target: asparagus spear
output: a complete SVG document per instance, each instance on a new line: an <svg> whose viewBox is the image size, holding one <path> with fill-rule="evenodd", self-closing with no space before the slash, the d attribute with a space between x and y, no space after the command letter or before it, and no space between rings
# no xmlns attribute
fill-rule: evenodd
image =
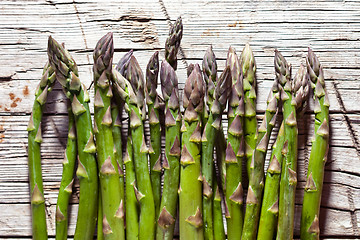
<svg viewBox="0 0 360 240"><path fill-rule="evenodd" d="M291 80L291 68L287 63L284 57L276 49L275 54L275 66L276 76L281 86L281 96L283 103L284 128L286 148L283 150L285 154L282 163L279 202L279 215L277 233L277 239L293 239L294 217L295 193L297 181L297 175L296 171L297 165L297 140L298 133L296 115L297 117L297 110L301 105L305 95L304 87L307 83L307 75L304 68L300 68L298 73L295 78L295 82Z"/></svg>
<svg viewBox="0 0 360 240"><path fill-rule="evenodd" d="M94 143L90 112L88 104L90 100L89 96L85 86L81 84L78 74L77 66L74 60L66 49L57 42L50 36L48 43L48 51L49 61L51 65L55 70L57 79L63 87L66 95L72 102L72 108L75 118L78 152L79 157L77 173L80 183L80 196L77 222L74 239L92 239L94 234L95 227L97 216L98 192L98 181L96 160L95 156L96 148Z"/></svg>
<svg viewBox="0 0 360 240"><path fill-rule="evenodd" d="M136 186L136 182L134 166L133 161L133 156L132 139L130 135L128 135L127 140L127 145L124 157L124 161L126 173L125 189L126 193L125 196L126 202L125 206L126 210L125 212L126 216L126 239L131 240L137 240L138 238L139 227L138 218L138 204L135 193L134 188Z"/></svg>
<svg viewBox="0 0 360 240"><path fill-rule="evenodd" d="M201 162L201 166L203 181L203 199L202 203L203 207L204 235L204 239L214 239L214 230L213 207L215 197L213 193L214 188L213 177L214 170L213 163L214 161L213 156L214 144L217 130L219 130L221 121L221 115L214 116L213 114L209 113L214 101L215 85L218 78L217 73L217 67L216 58L211 46L207 50L203 58L202 65L203 74L206 85L206 107L204 107L204 116L206 116L201 123L205 125L203 134L202 135L202 140ZM212 125L218 117L217 125L213 126ZM217 108L217 112L221 111Z"/></svg>
<svg viewBox="0 0 360 240"><path fill-rule="evenodd" d="M315 117L315 137L312 143L312 147L309 162L303 202L303 206L301 220L301 239L319 239L320 232L319 225L319 214L324 173L324 167L327 159L329 144L329 101L325 86L324 76L322 67L317 57L309 47L308 51L307 62L307 68L309 73L314 94L315 105L314 109Z"/></svg>
<svg viewBox="0 0 360 240"><path fill-rule="evenodd" d="M252 161L250 165L250 174L249 184L246 203L246 208L243 231L242 235L242 239L256 239L257 234L257 230L259 222L262 197L264 185L264 166L268 143L271 135L272 130L276 122L279 95L278 92L278 84L277 80L275 80L267 101L267 107L262 123L259 128L256 138L256 147L253 154Z"/></svg>
<svg viewBox="0 0 360 240"><path fill-rule="evenodd" d="M158 82L159 65L158 52L155 52L149 61L146 71L146 101L148 108L149 121L150 129L150 145L149 149L150 167L150 173L152 188L154 197L155 211L157 217L159 211L161 196L161 168L157 167L161 165L161 128L159 118L159 110L160 106L159 101L159 97L156 90Z"/></svg>
<svg viewBox="0 0 360 240"><path fill-rule="evenodd" d="M96 128L94 129L96 139L97 155L99 172L100 186L101 191L103 216L101 217L103 224L103 233L105 239L125 239L124 224L123 202L121 202L118 162L114 155L114 141L112 131L111 100L113 95L110 85L110 80L112 72L112 59L114 50L112 33L108 33L98 41L94 51L94 62L93 69L94 75L95 97L94 103L95 109L94 119Z"/></svg>
<svg viewBox="0 0 360 240"><path fill-rule="evenodd" d="M271 160L267 171L265 183L264 193L259 224L257 240L273 240L276 233L277 222L278 218L279 193L280 179L282 160L286 150L288 146L284 146L284 122L282 122L281 126L278 133L277 139L272 148Z"/></svg>
<svg viewBox="0 0 360 240"><path fill-rule="evenodd" d="M226 68L220 78L217 78L217 70L216 59L211 47L209 47L203 59L203 68L204 78L207 85L206 102L208 109L205 114L209 116L206 121L202 138L202 164L203 188L203 209L204 231L205 239L214 239L213 216L213 200L214 182L213 178L214 168L214 158L213 160L215 141L217 137L217 132L220 130L222 113L226 105L228 96L229 96L231 88L231 75L229 66Z"/></svg>
<svg viewBox="0 0 360 240"><path fill-rule="evenodd" d="M220 183L219 178L218 179L214 179L214 184L215 194L213 194L213 209L214 229L214 240L222 240L226 239L225 234L225 232L223 220L222 208L221 204L222 200L222 193L220 193L220 188L221 184L218 183ZM214 174L215 176L215 171Z"/></svg>
<svg viewBox="0 0 360 240"><path fill-rule="evenodd" d="M135 57L131 56L128 66L125 70L126 79L114 69L115 74L113 74L115 83L115 86L125 102L125 107L130 117L130 125L134 158L134 162L136 177L136 186L134 186L137 198L140 204L139 229L139 239L151 239L155 237L155 208L152 189L148 167L148 148L146 145L144 131L144 126L143 122L146 114L144 100L144 80L142 72Z"/></svg>
<svg viewBox="0 0 360 240"><path fill-rule="evenodd" d="M279 206L279 214L276 239L293 239L294 215L294 197L297 180L296 172L297 146L297 136L296 107L292 99L294 98L292 90L291 67L286 61L284 57L275 49L275 57L274 61L276 78L278 79L281 87L281 96L283 103L284 135L285 133L284 141L288 143L284 149L285 154L283 158L280 183Z"/></svg>
<svg viewBox="0 0 360 240"><path fill-rule="evenodd" d="M47 63L44 68L41 80L35 92L35 100L33 105L32 112L27 129L28 133L28 162L29 172L30 194L31 202L32 224L33 239L47 239L46 215L45 210L45 204L43 188L40 145L42 141L41 126L41 121L43 113L43 109L46 102L48 92L50 92L55 81L55 76L54 69Z"/></svg>
<svg viewBox="0 0 360 240"><path fill-rule="evenodd" d="M169 32L169 36L166 41L165 46L165 58L168 63L172 66L174 70L177 70L177 55L180 45L181 40L183 35L183 29L182 20L179 16L175 23L171 26Z"/></svg>
<svg viewBox="0 0 360 240"><path fill-rule="evenodd" d="M174 232L175 222L177 211L178 189L180 177L180 162L179 164L181 148L180 141L181 114L180 111L178 85L178 80L175 71L167 61L162 61L160 76L162 91L165 102L165 125L166 129L165 136L166 139L165 144L165 156L163 165L164 171L164 178L163 193L160 207L161 211L158 215L157 222L157 234L156 239L165 239L172 240Z"/></svg>
<svg viewBox="0 0 360 240"><path fill-rule="evenodd" d="M240 57L240 63L243 75L244 102L245 109L244 126L245 149L245 153L247 166L247 171L249 179L251 178L251 168L252 156L256 146L257 123L256 116L256 68L254 56L249 44L246 44Z"/></svg>
<svg viewBox="0 0 360 240"><path fill-rule="evenodd" d="M77 156L76 134L74 116L71 107L68 110L68 117L69 121L68 128L68 136L64 159L63 164L63 169L62 178L61 182L57 201L56 214L56 240L62 240L67 239L68 221L68 208L69 200L71 196L72 192L72 188L74 180L74 176L75 164Z"/></svg>
<svg viewBox="0 0 360 240"><path fill-rule="evenodd" d="M180 162L181 166L180 175L180 180L179 199L180 203L179 207L180 211L179 223L180 227L180 239L203 239L202 201L201 165L200 161L201 143L201 122L204 104L203 98L205 91L205 86L198 63L186 81L184 91L183 104L185 111L181 129L182 135L182 150Z"/></svg>
<svg viewBox="0 0 360 240"><path fill-rule="evenodd" d="M243 82L240 64L234 48L230 47L225 65L230 67L232 78L232 92L229 100L228 115L228 141L226 149L226 155L225 159L226 167L226 190L225 188L227 215L226 213L227 227L228 240L236 239L240 239L241 237L243 226L243 199L242 176L242 168L244 153L243 123L244 109L244 95L242 83Z"/></svg>

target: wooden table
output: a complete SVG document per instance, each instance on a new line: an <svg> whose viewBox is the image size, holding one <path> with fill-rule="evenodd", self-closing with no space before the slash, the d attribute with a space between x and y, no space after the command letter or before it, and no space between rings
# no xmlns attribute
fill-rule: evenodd
<svg viewBox="0 0 360 240"><path fill-rule="evenodd" d="M26 128L34 98L34 92L47 58L46 49L48 36L51 35L60 42L64 42L79 65L81 79L88 87L92 79L92 51L98 39L111 30L114 34L115 62L127 51L132 49L143 69L154 50L160 50L160 59L164 58L164 44L168 33L169 23L181 15L184 23L184 36L182 40L178 73L181 89L186 78L186 66L191 63L200 63L207 47L212 44L218 60L219 69L223 70L228 47L232 45L240 52L247 41L251 44L256 58L258 87L257 111L260 119L264 111L266 98L274 76L273 58L275 48L279 49L292 65L294 74L305 59L308 46L312 47L323 65L325 71L326 85L330 100L331 136L329 158L326 167L321 212L321 235L328 239L354 239L359 237L360 211L360 150L359 141L360 83L359 78L360 50L360 4L356 1L273 1L195 0L169 1L123 0L99 3L93 0L44 0L25 1L0 1L0 208L0 238L31 238L31 228L27 160L27 135ZM67 133L66 100L58 85L49 97L42 126L44 141L42 145L43 173L49 233L54 238L55 205L62 169L61 163ZM307 164L310 151L314 117L312 113L313 105L311 100L310 108L299 125L299 161L296 224L295 235L299 234L299 219ZM69 234L73 236L79 191L77 187L72 202L72 217ZM276 137L273 133L270 147Z"/></svg>

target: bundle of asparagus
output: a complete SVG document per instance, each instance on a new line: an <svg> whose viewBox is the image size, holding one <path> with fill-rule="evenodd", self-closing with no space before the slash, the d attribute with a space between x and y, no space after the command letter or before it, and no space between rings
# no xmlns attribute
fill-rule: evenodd
<svg viewBox="0 0 360 240"><path fill-rule="evenodd" d="M165 58L160 65L158 51L152 55L146 67L146 81L132 50L125 54L114 69L112 62L114 53L113 34L109 32L99 40L93 52L94 96L94 130L89 109L90 97L84 85L80 82L77 65L68 51L50 36L48 43L49 62L45 66L41 80L35 94L34 104L28 127L28 140L29 176L34 239L47 239L47 234L44 193L42 179L40 145L42 140L41 121L47 94L51 91L56 79L62 86L65 94L71 103L68 113L69 118L68 137L63 164L63 172L56 209L56 239L67 239L69 199L71 195L77 158L76 175L80 183L79 209L74 239L93 239L96 222L98 239L173 239L178 211L179 233L180 239L226 239L223 214L227 222L227 239L293 239L295 194L297 179L297 122L306 110L310 81L314 92L315 134L309 162L301 220L301 239L318 239L320 234L319 223L319 213L324 167L327 158L329 135L329 101L325 88L323 70L316 56L310 48L306 60L307 66L301 65L295 77L291 79L291 67L279 51L275 50L275 80L268 97L266 110L258 128L256 116L256 71L255 58L249 44L246 44L240 56L230 46L224 68L219 78L215 54L211 46L206 52L202 62L202 71L197 63L188 66L188 75L183 92L182 113L177 73L177 56L183 32L182 21L180 17L171 28L165 46ZM281 103L283 119L274 144L266 175L264 169L269 140L276 123ZM129 117L128 133L123 152L122 139L122 113L123 107ZM222 124L222 117L227 105L228 126L227 139ZM243 186L247 177L248 181L245 213ZM162 130L165 134L164 154L160 154ZM147 122L150 128L150 136L147 142L145 128ZM157 93L159 74L162 94ZM243 176L242 166L246 166L247 175Z"/></svg>

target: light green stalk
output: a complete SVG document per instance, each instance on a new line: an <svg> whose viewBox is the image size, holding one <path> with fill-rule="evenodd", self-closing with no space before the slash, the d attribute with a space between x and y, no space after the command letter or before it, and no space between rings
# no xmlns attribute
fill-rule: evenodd
<svg viewBox="0 0 360 240"><path fill-rule="evenodd" d="M275 70L276 76L281 86L281 96L283 103L283 114L284 124L285 142L287 142L287 149L283 149L286 153L284 156L282 166L280 187L279 204L279 215L277 233L277 240L293 239L294 219L295 195L297 176L296 170L297 166L297 151L298 133L296 117L296 102L293 93L291 75L291 68L287 63L284 57L276 49L275 54Z"/></svg>
<svg viewBox="0 0 360 240"><path fill-rule="evenodd" d="M276 141L272 148L271 160L267 171L265 183L264 194L262 204L258 233L257 240L273 240L276 234L277 222L278 218L279 202L279 194L280 178L282 161L284 152L282 151L284 146L284 122L282 122ZM286 145L284 150L287 149Z"/></svg>
<svg viewBox="0 0 360 240"><path fill-rule="evenodd" d="M75 122L71 107L68 110L68 117L69 121L68 128L68 136L64 159L63 164L63 169L62 178L61 182L57 201L56 214L56 240L67 240L68 224L68 206L70 197L71 197L74 178L75 165L77 157L77 150L76 137Z"/></svg>
<svg viewBox="0 0 360 240"><path fill-rule="evenodd" d="M112 59L114 50L112 33L108 33L98 41L94 51L94 63L93 68L94 76L95 98L94 102L95 112L94 114L95 126L94 130L96 139L97 154L99 173L100 185L102 201L102 208L103 214L102 218L104 239L125 239L123 201L121 203L119 174L118 163L114 153L114 141L112 131L111 100L113 95L110 87L110 83L112 71Z"/></svg>
<svg viewBox="0 0 360 240"><path fill-rule="evenodd" d="M315 108L314 106L315 120L315 137L312 143L312 147L310 155L307 175L307 179L305 187L300 229L301 239L319 239L320 232L319 225L319 215L324 174L324 169L327 158L329 146L329 108L330 104L327 93L325 89L325 84L323 70L321 65L317 57L309 47L307 59L307 69L310 76L312 88L314 92Z"/></svg>
<svg viewBox="0 0 360 240"><path fill-rule="evenodd" d="M139 219L138 210L139 206L137 201L135 192L136 182L133 155L133 151L131 133L130 127L129 125L128 130L127 144L123 159L123 163L125 167L126 174L125 178L125 199L126 235L126 239L133 240L137 240L139 235ZM113 81L114 99L119 110L119 114L118 117L120 118L121 114L124 104L126 104L125 100L128 96L125 92L127 83L130 87L132 85L127 81L119 82L118 78L123 79L117 71L113 70ZM122 57L118 63L117 68L125 74L125 71L128 67L130 59L132 55L132 51L130 51ZM119 134L115 134L115 130L117 131L121 129L121 122L117 120L119 126L113 129L113 137L117 136L122 133L120 131ZM116 141L114 137L115 146L117 149L121 147L120 139ZM120 182L123 181L120 173ZM124 84L122 89L119 84ZM117 152L121 152L118 149ZM128 109L128 105L125 105L126 106ZM120 146L116 146L119 144ZM120 155L119 158L120 161Z"/></svg>
<svg viewBox="0 0 360 240"><path fill-rule="evenodd" d="M207 85L206 103L208 108L205 114L207 116L205 123L204 131L202 137L202 165L203 189L203 209L204 231L205 239L209 240L214 239L213 199L214 181L214 157L213 159L215 142L217 138L217 134L220 129L221 123L221 119L223 111L226 106L227 100L231 90L231 74L229 66L226 68L220 78L217 78L217 70L216 59L211 47L209 47L203 59L203 68L204 78Z"/></svg>
<svg viewBox="0 0 360 240"><path fill-rule="evenodd" d="M81 84L78 74L78 70L74 60L66 49L58 43L50 36L48 43L48 51L49 61L51 65L55 70L57 79L63 87L66 95L72 102L72 110L75 117L77 141L79 159L78 164L77 174L80 184L80 195L78 215L74 239L93 239L97 217L98 195L98 182L97 167L95 155L96 149L94 142L89 105L90 98L85 86Z"/></svg>
<svg viewBox="0 0 360 240"><path fill-rule="evenodd" d="M114 98L112 100L111 110L112 122L112 131L115 153L114 151L114 156L118 165L118 171L120 187L119 191L120 195L120 203L122 202L123 213L124 211L125 203L124 182L124 173L123 169L124 165L123 163L122 144L121 122L121 118L123 103L119 105L115 103ZM122 224L125 224L125 220L126 219L122 218Z"/></svg>
<svg viewBox="0 0 360 240"><path fill-rule="evenodd" d="M225 160L226 166L226 182L225 180L226 187L225 189L226 205L227 210L225 215L227 222L227 231L228 239L231 240L240 239L241 237L243 226L243 198L242 175L242 167L244 155L243 121L244 113L244 103L243 80L239 61L234 48L230 47L225 65L230 67L232 78L232 90L229 101L228 114L228 143L227 143Z"/></svg>
<svg viewBox="0 0 360 240"><path fill-rule="evenodd" d="M124 161L126 173L125 190L125 199L126 205L125 203L126 212L125 210L126 218L126 239L131 240L137 240L138 238L139 226L138 217L138 210L139 206L137 201L134 187L136 186L136 180L134 167L133 160L133 154L132 139L130 135L128 135L127 140L127 145L124 157Z"/></svg>
<svg viewBox="0 0 360 240"><path fill-rule="evenodd" d="M256 114L256 66L254 56L249 44L246 44L240 57L240 63L242 71L243 77L244 101L245 110L244 121L244 128L245 148L245 152L247 167L247 171L249 179L251 178L251 170L250 166L252 161L252 157L256 146L257 125Z"/></svg>
<svg viewBox="0 0 360 240"><path fill-rule="evenodd" d="M180 240L197 239L203 239L202 201L201 153L201 116L203 113L204 102L203 98L205 93L205 86L199 65L196 65L194 69L186 81L184 90L183 105L185 110L181 129L182 135L182 150L180 162L181 166L180 178L179 199L180 203L179 206L180 212L179 210Z"/></svg>
<svg viewBox="0 0 360 240"><path fill-rule="evenodd" d="M157 234L156 239L160 240L164 239L171 240L173 239L178 201L178 190L180 178L180 171L181 135L180 131L181 123L181 117L179 101L178 80L175 71L167 61L162 61L160 76L163 96L165 101L165 126L166 130L165 135L165 156L163 164L164 174L164 178L163 191L160 208L162 210L158 213L157 224Z"/></svg>
<svg viewBox="0 0 360 240"><path fill-rule="evenodd" d="M221 192L220 194L220 188L219 179L214 179L214 185L215 193L213 196L213 209L214 229L214 240L224 240L226 239L224 226L222 210L222 206L221 202L223 197Z"/></svg>
<svg viewBox="0 0 360 240"><path fill-rule="evenodd" d="M160 103L159 97L156 90L157 88L158 81L159 65L158 52L155 52L149 61L146 70L146 87L145 91L146 95L146 101L148 108L148 116L150 128L150 145L149 149L150 169L150 173L152 188L154 197L155 211L157 217L159 213L161 195L161 127L159 117Z"/></svg>
<svg viewBox="0 0 360 240"><path fill-rule="evenodd" d="M276 122L276 118L278 109L279 91L277 79L275 80L267 101L267 106L262 123L259 128L256 138L256 147L253 154L252 161L250 165L250 176L246 204L246 209L243 228L242 239L256 239L258 226L259 222L261 205L264 185L264 166L267 149L272 130Z"/></svg>
<svg viewBox="0 0 360 240"><path fill-rule="evenodd" d="M44 68L41 80L35 92L35 100L33 106L31 115L27 129L28 133L28 164L29 172L30 194L31 203L32 225L32 229L33 239L38 240L47 239L47 230L46 221L45 204L42 175L40 145L42 141L41 124L44 106L45 105L48 92L50 92L55 81L55 76L54 69L47 63Z"/></svg>

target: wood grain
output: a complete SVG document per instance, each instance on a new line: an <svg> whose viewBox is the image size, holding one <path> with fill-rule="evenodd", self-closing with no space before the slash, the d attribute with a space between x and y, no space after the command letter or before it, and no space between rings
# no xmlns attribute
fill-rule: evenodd
<svg viewBox="0 0 360 240"><path fill-rule="evenodd" d="M258 85L257 111L259 122L265 109L265 101L274 77L273 57L275 48L279 49L292 65L294 74L305 59L307 47L312 47L323 65L325 71L326 85L331 103L331 133L329 157L325 171L323 196L321 206L321 232L323 239L359 239L360 213L360 103L359 38L360 18L357 1L288 1L184 0L180 1L168 0L121 0L115 1L73 0L0 1L0 8L0 204L0 210L3 214L0 220L0 239L31 238L31 227L26 146L27 142L26 128L34 98L34 92L47 58L46 49L49 34L66 45L79 66L81 80L89 87L92 80L92 50L98 40L109 31L113 31L115 48L114 63L128 50L132 49L143 70L154 50L160 50L160 59L164 58L164 43L168 35L169 23L181 15L184 23L184 35L179 56L178 73L181 92L186 78L186 66L190 63L200 63L207 47L211 44L217 57L220 71L224 68L227 50L230 45L236 48L239 54L246 42L251 44L256 58ZM67 133L66 100L60 87L56 86L49 96L42 125L44 137L42 148L44 185L50 237L54 237L54 217L57 194L61 177L63 152ZM299 219L308 158L310 151L314 117L312 113L313 104L310 100L310 107L299 125L299 182L296 198L297 210L295 235L299 234ZM73 235L75 225L78 200L78 182L71 200L71 217L69 236ZM277 127L271 137L270 147L276 137ZM226 115L223 126L227 127ZM93 89L89 91L93 98Z"/></svg>

